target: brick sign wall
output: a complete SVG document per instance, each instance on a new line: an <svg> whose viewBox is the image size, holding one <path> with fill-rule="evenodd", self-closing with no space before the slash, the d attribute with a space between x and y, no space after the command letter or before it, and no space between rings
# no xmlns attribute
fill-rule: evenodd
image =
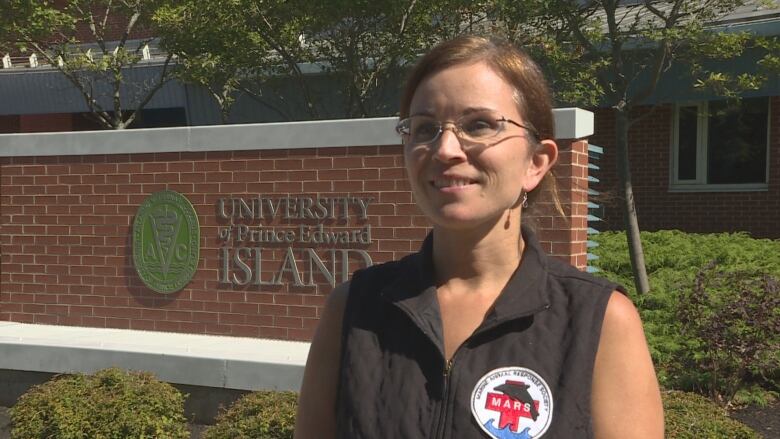
<svg viewBox="0 0 780 439"><path fill-rule="evenodd" d="M342 282L350 272L366 264L368 258L374 263L396 259L416 250L427 233L428 223L415 206L404 175L401 146L392 145L370 146L237 150L189 152L1 156L0 161L0 321L119 328L301 340L310 340L331 284ZM200 226L200 256L196 274L183 290L162 295L148 288L137 275L133 262L133 221L140 205L150 194L167 189L181 193L193 204ZM567 218L543 214L536 220L546 249L581 268L585 266L587 162L586 141L561 141L564 150L557 170Z"/></svg>

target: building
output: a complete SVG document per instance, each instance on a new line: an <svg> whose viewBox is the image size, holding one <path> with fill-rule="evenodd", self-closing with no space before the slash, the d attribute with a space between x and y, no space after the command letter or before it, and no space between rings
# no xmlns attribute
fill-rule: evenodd
<svg viewBox="0 0 780 439"><path fill-rule="evenodd" d="M744 94L740 101L729 100L693 89L686 72L673 69L661 81L655 94L631 116L636 120L629 130L629 150L635 202L641 230L677 229L699 233L745 231L758 238L780 238L780 76L771 77L759 90ZM622 209L619 198L616 158L610 151L614 150L614 119L609 108L594 109L596 124L592 143L604 147L596 189L602 193L598 201L604 206L601 215L605 223L597 227L601 229L624 229ZM780 36L780 2L774 8L748 4L738 9L719 24L726 31L749 31L758 35ZM748 52L734 63L753 64L758 60L755 53Z"/></svg>
<svg viewBox="0 0 780 439"><path fill-rule="evenodd" d="M674 70L662 80L657 91L637 113L638 120L629 133L634 192L641 230L678 229L690 232L746 231L756 237L779 238L780 232L780 77L771 78L760 90L747 94L741 102L729 102L682 85L686 72ZM0 69L0 133L91 130L99 127L90 117L82 98L61 74L49 66L29 67L29 60L17 57L10 68ZM145 107L134 127L198 126L221 123L219 109L205 90L173 80L167 83ZM598 216L604 220L597 229L623 229L622 210L618 197L613 118L608 108L596 108L595 133L590 142L604 148L596 188L602 195L595 200L602 206ZM780 35L780 1L771 8L760 2L748 2L718 23L725 31L746 30L762 35ZM273 122L285 120L277 112L244 96L240 98L231 113L231 123ZM164 55L152 47L149 58L138 64L128 75L135 84L151 83L159 73ZM325 76L312 73L309 81L320 85L328 83ZM755 63L755 55L748 53L736 63ZM278 85L293 93L295 88L281 78ZM335 110L324 116L336 119L344 116ZM292 115L293 120L305 120L307 115L302 112Z"/></svg>

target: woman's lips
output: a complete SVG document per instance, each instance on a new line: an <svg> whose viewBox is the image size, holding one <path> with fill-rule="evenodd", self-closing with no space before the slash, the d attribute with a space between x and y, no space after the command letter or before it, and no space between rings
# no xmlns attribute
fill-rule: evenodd
<svg viewBox="0 0 780 439"><path fill-rule="evenodd" d="M455 191L464 189L468 187L477 183L476 180L464 177L440 176L432 180L431 184L436 188L440 190L447 191Z"/></svg>

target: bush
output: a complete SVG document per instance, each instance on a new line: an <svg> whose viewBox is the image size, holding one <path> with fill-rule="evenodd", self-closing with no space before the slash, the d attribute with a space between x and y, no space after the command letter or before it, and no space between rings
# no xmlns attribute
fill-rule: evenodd
<svg viewBox="0 0 780 439"><path fill-rule="evenodd" d="M692 365L700 367L707 380L707 387L711 396L725 405L730 405L739 390L753 378L758 377L766 379L765 372L780 369L780 335L780 283L772 276L740 271L732 272L722 271L714 261L697 274L693 288L684 290L677 307L677 313L683 331L681 335L688 337L695 342L701 341L702 355L693 359Z"/></svg>
<svg viewBox="0 0 780 439"><path fill-rule="evenodd" d="M780 241L753 239L745 234L687 234L676 230L641 233L651 288L650 293L639 296L635 294L625 234L621 232L605 232L593 237L600 244L592 252L600 257L592 263L601 270L600 274L627 287L642 317L652 356L657 368L659 380L664 387L683 390L693 390L719 396L724 403L736 396L737 401L760 403L769 401L776 395L780 356L780 334L767 329L780 322L780 310L770 308L778 299L778 290L771 286L773 279L780 279ZM742 356L743 364L737 367L729 355L714 354L711 343L720 343L719 352L746 348L751 354ZM764 329L755 332L745 323L761 308ZM697 291L697 275L703 276ZM714 369L720 371L721 375L713 376ZM692 317L683 324L686 315Z"/></svg>
<svg viewBox="0 0 780 439"><path fill-rule="evenodd" d="M168 384L156 380L152 374L141 372L127 372L114 368L98 371L93 375L60 375L47 382L32 388L23 395L11 410L12 439L54 438L63 439L100 438L110 439L131 438L190 438L183 412L183 397L180 392Z"/></svg>
<svg viewBox="0 0 780 439"><path fill-rule="evenodd" d="M739 422L728 417L724 409L702 396L692 393L677 391L669 391L662 394L666 428L666 438L675 439L719 439L723 438L736 439L761 439L761 435Z"/></svg>
<svg viewBox="0 0 780 439"><path fill-rule="evenodd" d="M285 439L293 437L297 404L297 394L293 392L260 391L247 394L235 402L230 408L219 415L214 426L209 427L204 433L204 439Z"/></svg>

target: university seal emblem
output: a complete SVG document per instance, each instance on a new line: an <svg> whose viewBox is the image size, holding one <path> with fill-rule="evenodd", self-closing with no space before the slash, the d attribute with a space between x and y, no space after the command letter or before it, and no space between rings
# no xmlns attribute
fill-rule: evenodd
<svg viewBox="0 0 780 439"><path fill-rule="evenodd" d="M473 391L471 398L471 406L473 415L483 430L489 437L497 439L529 439L542 437L551 424L553 409L553 400L549 387L539 374L529 369L520 367L506 367L490 371L479 380Z"/></svg>
<svg viewBox="0 0 780 439"><path fill-rule="evenodd" d="M146 198L140 206L133 223L133 258L136 271L143 282L152 290L166 294L179 291L190 282L197 268L199 260L200 228L196 212L187 198L174 191L165 190L153 194Z"/></svg>

